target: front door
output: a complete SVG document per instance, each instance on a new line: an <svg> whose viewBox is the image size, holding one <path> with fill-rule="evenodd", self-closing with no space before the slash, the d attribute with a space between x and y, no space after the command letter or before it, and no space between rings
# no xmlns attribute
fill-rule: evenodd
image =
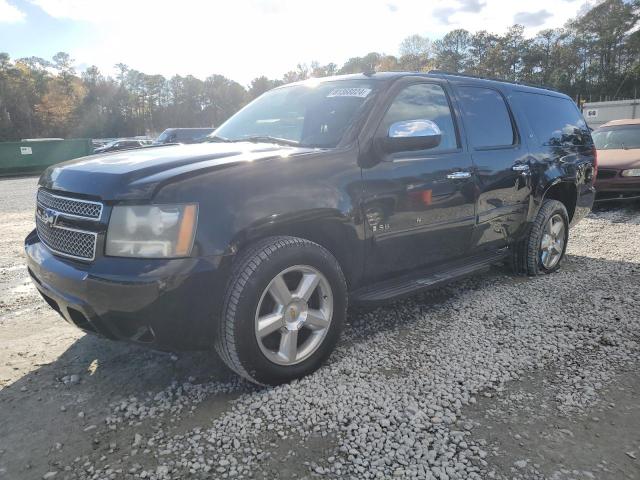
<svg viewBox="0 0 640 480"><path fill-rule="evenodd" d="M428 82L415 78L396 85L396 91L375 134L375 141L388 135L389 127L396 122L414 120L431 120L437 124L442 133L440 145L427 150L388 153L375 153L381 156L372 168L363 168L363 213L365 223L372 240L367 259L366 273L373 279L385 279L393 275L460 257L468 252L474 223L474 207L475 197L473 171L471 157L462 147L456 117L444 82Z"/></svg>

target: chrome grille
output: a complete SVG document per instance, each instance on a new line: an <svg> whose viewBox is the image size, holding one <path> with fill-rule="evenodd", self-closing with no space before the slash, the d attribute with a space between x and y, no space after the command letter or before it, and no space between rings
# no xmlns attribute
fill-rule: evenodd
<svg viewBox="0 0 640 480"><path fill-rule="evenodd" d="M75 219L98 221L102 214L103 205L101 203L59 196L40 189L37 195L36 218L36 230L41 241L53 252L62 256L87 261L95 260L97 237L97 232L73 228Z"/></svg>
<svg viewBox="0 0 640 480"><path fill-rule="evenodd" d="M51 226L43 221L37 216L36 221L37 232L40 239L46 246L54 252L68 257L86 260L94 260L97 233L81 231L62 227Z"/></svg>
<svg viewBox="0 0 640 480"><path fill-rule="evenodd" d="M37 202L43 207L51 209L69 216L73 216L96 220L100 219L102 212L102 203L69 198L55 195L40 189L37 194Z"/></svg>

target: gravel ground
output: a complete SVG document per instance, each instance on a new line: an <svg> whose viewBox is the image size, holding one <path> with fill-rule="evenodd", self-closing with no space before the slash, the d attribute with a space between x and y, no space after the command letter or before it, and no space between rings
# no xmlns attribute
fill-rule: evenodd
<svg viewBox="0 0 640 480"><path fill-rule="evenodd" d="M228 478L323 478L528 479L640 479L640 382L638 354L640 349L640 205L612 205L599 209L572 230L567 259L561 271L551 276L533 278L513 277L501 268L377 310L351 310L344 337L328 365L306 379L276 388L259 389L233 376L212 353L166 354L86 336L64 323L38 298L24 271L21 242L32 226L35 178L0 180L0 213L4 218L0 249L0 478L111 479Z"/></svg>

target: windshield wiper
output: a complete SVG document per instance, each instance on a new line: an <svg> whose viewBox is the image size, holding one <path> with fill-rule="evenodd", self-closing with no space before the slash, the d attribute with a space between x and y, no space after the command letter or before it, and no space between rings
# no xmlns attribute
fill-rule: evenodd
<svg viewBox="0 0 640 480"><path fill-rule="evenodd" d="M215 142L228 143L233 141L224 137L213 135L215 136L206 136L202 141L202 143L211 143Z"/></svg>
<svg viewBox="0 0 640 480"><path fill-rule="evenodd" d="M258 143L260 142L269 143L273 143L290 146L299 146L299 142L292 140L277 137L269 136L248 136L229 141L236 142L244 142L242 141Z"/></svg>

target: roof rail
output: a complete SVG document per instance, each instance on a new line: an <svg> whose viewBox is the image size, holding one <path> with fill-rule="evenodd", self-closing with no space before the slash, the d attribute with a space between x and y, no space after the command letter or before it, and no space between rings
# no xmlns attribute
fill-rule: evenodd
<svg viewBox="0 0 640 480"><path fill-rule="evenodd" d="M474 75L462 73L450 72L442 70L434 69L428 71L428 74L436 74L478 79L483 80L496 81L509 84L524 86L543 89L553 91L557 91L552 88L544 85L539 85L531 84L523 82L511 81L493 77L485 77Z"/></svg>

